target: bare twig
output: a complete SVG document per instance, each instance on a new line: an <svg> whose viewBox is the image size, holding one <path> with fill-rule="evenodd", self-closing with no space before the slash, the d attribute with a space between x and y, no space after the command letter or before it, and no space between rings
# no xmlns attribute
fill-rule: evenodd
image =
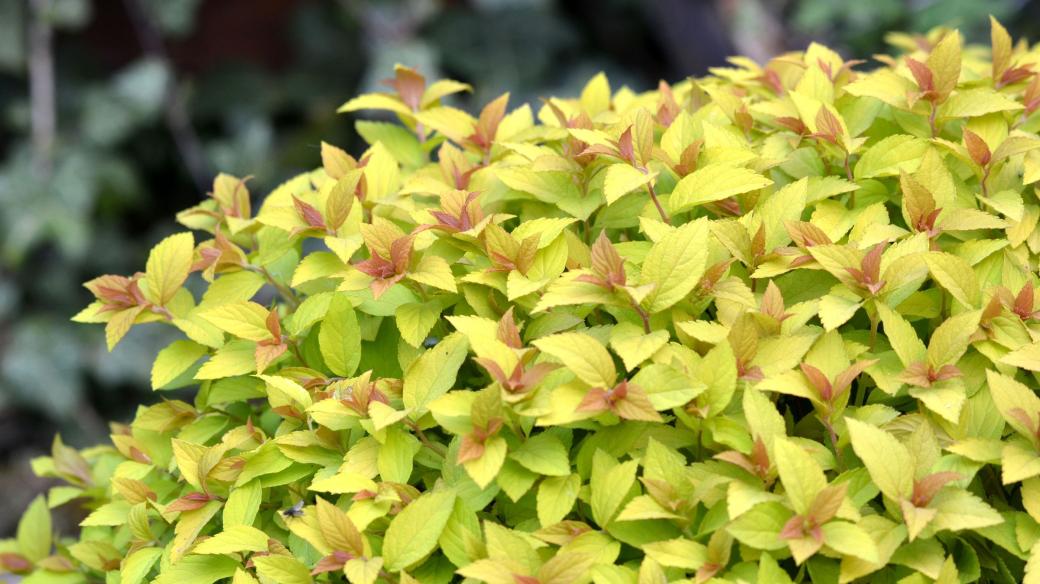
<svg viewBox="0 0 1040 584"><path fill-rule="evenodd" d="M137 0L124 0L126 11L142 49L146 55L160 61L170 73L170 78L164 98L164 112L166 124L173 138L179 154L194 184L200 193L204 194L208 191L211 173L204 155L199 138L193 126L185 104L182 87L175 74L173 66L161 35L146 8Z"/></svg>
<svg viewBox="0 0 1040 584"><path fill-rule="evenodd" d="M46 178L50 176L53 164L52 158L56 129L55 82L52 39L52 31L47 15L51 0L30 0L29 49L29 74L31 105L31 128L34 168L39 178Z"/></svg>

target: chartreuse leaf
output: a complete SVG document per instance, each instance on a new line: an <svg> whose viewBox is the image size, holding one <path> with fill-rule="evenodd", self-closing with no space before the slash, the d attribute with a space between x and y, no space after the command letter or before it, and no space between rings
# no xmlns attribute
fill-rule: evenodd
<svg viewBox="0 0 1040 584"><path fill-rule="evenodd" d="M652 313L660 312L672 306L686 296L696 285L706 267L707 255L708 228L707 221L702 219L684 225L673 231L668 232L662 239L655 243L644 260L640 277L641 284L654 286L641 303Z"/></svg>
<svg viewBox="0 0 1040 584"><path fill-rule="evenodd" d="M713 164L697 170L681 179L674 188L669 202L673 213L680 213L701 205L763 188L772 184L772 181L750 169L724 164Z"/></svg>
<svg viewBox="0 0 1040 584"><path fill-rule="evenodd" d="M264 532L251 526L239 524L227 527L220 533L201 542L192 549L192 553L199 554L229 554L241 552L254 552L267 550L268 535Z"/></svg>
<svg viewBox="0 0 1040 584"><path fill-rule="evenodd" d="M334 374L344 377L349 377L357 370L361 357L361 333L356 315L348 297L344 295L337 295L331 301L319 334L319 342L321 353L327 366Z"/></svg>
<svg viewBox="0 0 1040 584"><path fill-rule="evenodd" d="M580 476L576 474L572 474L564 476L549 477L542 480L537 490L537 514L539 522L544 528L562 521L572 509L577 498L581 484Z"/></svg>
<svg viewBox="0 0 1040 584"><path fill-rule="evenodd" d="M194 249L194 238L191 233L186 232L173 235L164 239L151 250L146 264L145 277L147 284L146 292L149 299L157 305L164 306L172 300L189 275L192 264Z"/></svg>
<svg viewBox="0 0 1040 584"><path fill-rule="evenodd" d="M266 323L269 311L259 304L249 301L226 303L204 310L201 314L202 318L227 333L245 340L259 341L271 338L271 334Z"/></svg>
<svg viewBox="0 0 1040 584"><path fill-rule="evenodd" d="M257 573L260 577L284 584L310 584L313 580L307 567L294 557L279 555L256 556L253 560Z"/></svg>
<svg viewBox="0 0 1040 584"><path fill-rule="evenodd" d="M613 360L603 345L588 334L574 332L557 334L534 341L534 345L543 352L559 360L580 379L593 387L610 388L614 386L617 374Z"/></svg>
<svg viewBox="0 0 1040 584"><path fill-rule="evenodd" d="M932 277L958 301L969 308L978 306L980 299L980 290L975 274L970 265L963 258L942 252L931 252L924 257Z"/></svg>
<svg viewBox="0 0 1040 584"><path fill-rule="evenodd" d="M138 584L144 581L150 571L162 554L162 548L149 547L139 549L128 555L122 564L120 571L121 573L120 584Z"/></svg>
<svg viewBox="0 0 1040 584"><path fill-rule="evenodd" d="M50 554L52 539L52 527L51 516L45 499L42 495L36 497L29 506L18 523L17 532L17 542L20 553L30 561L39 561Z"/></svg>
<svg viewBox="0 0 1040 584"><path fill-rule="evenodd" d="M426 493L406 506L391 522L386 532L383 545L383 555L386 569L394 572L402 570L415 563L435 549L438 540L451 514L456 495L452 490L441 490Z"/></svg>
<svg viewBox="0 0 1040 584"><path fill-rule="evenodd" d="M914 465L910 453L904 445L889 433L875 426L850 418L846 418L846 423L849 429L852 447L856 454L862 461L879 490L887 497L895 501L902 500L910 495L913 487Z"/></svg>
<svg viewBox="0 0 1040 584"><path fill-rule="evenodd" d="M821 490L826 486L827 482L822 470L816 461L803 449L787 439L779 438L774 441L773 450L778 472L788 499L797 513L805 515Z"/></svg>
<svg viewBox="0 0 1040 584"><path fill-rule="evenodd" d="M181 584L188 582L203 584L211 584L225 578L232 577L240 563L228 556L220 555L193 555L184 558L163 568L158 577L153 582L157 584Z"/></svg>
<svg viewBox="0 0 1040 584"><path fill-rule="evenodd" d="M151 374L152 389L163 389L192 367L192 365L208 352L208 348L202 345L189 340L179 340L174 342L159 352L153 364Z"/></svg>
<svg viewBox="0 0 1040 584"><path fill-rule="evenodd" d="M595 520L600 526L607 526L615 515L634 484L638 462L633 460L622 463L618 462L605 452L600 450L593 456L592 471L590 483L592 513Z"/></svg>
<svg viewBox="0 0 1040 584"><path fill-rule="evenodd" d="M409 367L404 376L403 397L404 405L415 413L425 410L428 404L448 391L454 385L458 371L464 360L468 349L468 343L462 334L451 334L434 347L425 352Z"/></svg>

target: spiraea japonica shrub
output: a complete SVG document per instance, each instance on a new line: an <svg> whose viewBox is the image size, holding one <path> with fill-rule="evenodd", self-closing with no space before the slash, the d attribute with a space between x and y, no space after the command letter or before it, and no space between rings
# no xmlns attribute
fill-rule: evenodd
<svg viewBox="0 0 1040 584"><path fill-rule="evenodd" d="M35 461L36 472L67 481L31 504L14 539L0 543L0 565L31 583L472 582L515 584L713 582L1040 582L1040 309L1036 300L1040 169L1038 52L1018 44L994 21L991 47L963 47L957 31L892 37L902 54L869 71L817 44L760 65L739 57L710 76L639 94L596 76L577 97L511 108L507 93L474 116L441 103L468 86L397 68L388 92L353 98L340 111L388 110L398 122L357 121L358 132L372 145L358 157L324 143L319 168L288 181L256 205L245 180L219 175L209 200L178 215L186 230L158 243L140 274L100 277L86 284L97 299L75 319L105 324L110 347L136 325L174 326L185 335L156 356L151 380L156 390L198 387L140 408L131 424L113 424L111 445L78 451L56 440L52 456ZM79 534L52 534L49 510L64 504L88 509Z"/></svg>

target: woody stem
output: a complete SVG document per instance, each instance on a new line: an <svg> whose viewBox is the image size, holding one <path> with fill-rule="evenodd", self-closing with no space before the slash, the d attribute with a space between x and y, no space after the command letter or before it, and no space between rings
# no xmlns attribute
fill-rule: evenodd
<svg viewBox="0 0 1040 584"><path fill-rule="evenodd" d="M938 132L936 124L937 110L936 104L934 101L930 101L931 107L929 118L929 124L931 132L931 136L934 138L938 136Z"/></svg>

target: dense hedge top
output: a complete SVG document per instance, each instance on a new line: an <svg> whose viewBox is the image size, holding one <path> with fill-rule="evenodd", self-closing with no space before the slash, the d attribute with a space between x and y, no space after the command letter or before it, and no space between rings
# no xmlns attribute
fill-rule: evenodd
<svg viewBox="0 0 1040 584"><path fill-rule="evenodd" d="M441 100L469 87L399 67L387 93L362 95L340 110L389 109L401 123L358 121L357 130L372 146L358 158L324 143L321 167L279 187L254 211L246 181L221 175L209 200L178 215L188 229L155 246L143 274L99 277L86 285L98 298L76 320L105 323L110 347L135 324L157 321L185 334L156 357L152 382L157 391L198 384L193 402L167 398L112 428L112 445L77 451L55 441L53 456L35 461L36 472L68 481L31 505L15 539L0 544L0 565L32 582L295 583L322 581L525 584L703 582L897 582L1040 581L1040 399L1033 389L1040 366L1040 316L1035 295L1040 209L1033 184L1040 179L1040 79L1031 69L1040 57L993 22L992 58L951 31L893 39L907 54L866 73L819 44L760 66L741 58L710 76L639 94L596 76L576 98L511 109L504 94L474 118ZM78 539L52 537L49 508L69 503L90 508Z"/></svg>

